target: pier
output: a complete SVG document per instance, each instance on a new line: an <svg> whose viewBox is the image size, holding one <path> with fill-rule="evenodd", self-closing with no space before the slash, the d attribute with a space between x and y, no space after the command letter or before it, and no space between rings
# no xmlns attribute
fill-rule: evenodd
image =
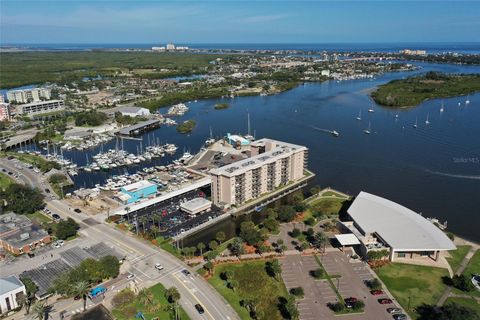
<svg viewBox="0 0 480 320"><path fill-rule="evenodd" d="M128 136L137 135L142 133L159 127L160 125L160 120L156 119L151 119L153 120L147 120L131 126L123 128L118 131L118 134L122 136Z"/></svg>

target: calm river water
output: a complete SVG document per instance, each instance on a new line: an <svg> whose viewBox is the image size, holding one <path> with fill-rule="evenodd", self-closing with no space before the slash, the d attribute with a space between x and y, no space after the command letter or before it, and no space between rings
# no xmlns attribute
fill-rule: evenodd
<svg viewBox="0 0 480 320"><path fill-rule="evenodd" d="M278 95L263 97L245 97L225 100L232 106L225 110L214 110L213 105L222 99L212 99L189 103L190 111L176 120L195 119L198 124L191 134L186 136L178 134L174 127L162 127L143 136L143 147L155 139L179 145L179 150L175 156L156 160L154 164L165 164L180 156L183 149L197 152L209 134L210 125L215 136L220 137L228 133L247 133L247 112L250 113L252 132L254 129L257 138L268 137L304 145L309 148L309 166L317 175L314 183L323 187L330 186L353 195L362 190L385 197L431 217L448 220L449 230L472 240L480 241L479 223L480 205L480 94L470 96L470 105L465 105L466 97L444 99L445 112L440 113L440 100L428 101L415 108L400 110L373 105L374 113L366 112L373 104L367 93L376 86L394 79L432 70L453 73L480 73L480 66L469 66L417 63L422 69L412 72L386 74L373 80L332 81L316 84L309 83ZM123 173L125 168L104 173L81 173L74 179L77 187L102 183L109 175ZM65 157L83 165L88 157L98 152L98 148L87 152L64 152ZM135 154L140 141L125 140L124 147ZM338 130L340 137L336 138L318 129ZM104 150L115 147L115 140L104 145ZM227 222L216 228L233 228L232 222ZM367 135L362 132L371 124L372 134ZM355 120L361 109L362 121ZM418 129L411 127L418 118ZM138 166L127 169L131 172L138 170ZM424 124L428 115L430 124Z"/></svg>

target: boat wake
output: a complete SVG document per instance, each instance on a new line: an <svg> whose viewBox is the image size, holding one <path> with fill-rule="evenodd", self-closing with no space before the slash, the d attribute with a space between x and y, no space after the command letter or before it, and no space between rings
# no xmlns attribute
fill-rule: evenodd
<svg viewBox="0 0 480 320"><path fill-rule="evenodd" d="M480 180L480 175L471 175L453 174L447 173L425 169L426 172L437 175L449 177L454 178L463 179L476 180Z"/></svg>

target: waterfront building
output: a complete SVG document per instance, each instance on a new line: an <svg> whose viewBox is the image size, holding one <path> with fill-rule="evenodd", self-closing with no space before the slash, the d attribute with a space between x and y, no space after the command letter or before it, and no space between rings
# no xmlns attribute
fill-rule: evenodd
<svg viewBox="0 0 480 320"><path fill-rule="evenodd" d="M6 121L10 120L11 116L10 111L10 106L9 104L4 102L0 102L0 121Z"/></svg>
<svg viewBox="0 0 480 320"><path fill-rule="evenodd" d="M33 116L48 113L61 111L65 109L64 100L49 100L47 101L41 101L24 104L16 106L16 113L20 115Z"/></svg>
<svg viewBox="0 0 480 320"><path fill-rule="evenodd" d="M43 100L47 100L51 99L51 89L47 88L34 88L30 89L12 90L7 92L7 98L10 103L23 103L38 102Z"/></svg>
<svg viewBox="0 0 480 320"><path fill-rule="evenodd" d="M141 116L148 116L150 115L150 111L148 109L139 107L122 107L118 109L118 113L119 112L124 116L136 117Z"/></svg>
<svg viewBox="0 0 480 320"><path fill-rule="evenodd" d="M426 50L418 50L404 49L399 51L400 54L411 55L425 55L427 54Z"/></svg>
<svg viewBox="0 0 480 320"><path fill-rule="evenodd" d="M0 278L0 315L5 314L21 306L21 301L24 296L26 296L26 289L23 283L15 276L9 276L7 277Z"/></svg>
<svg viewBox="0 0 480 320"><path fill-rule="evenodd" d="M193 216L210 210L211 208L212 202L204 198L200 197L191 200L183 203L180 205L180 209L185 212Z"/></svg>
<svg viewBox="0 0 480 320"><path fill-rule="evenodd" d="M209 171L212 179L212 199L214 204L218 206L227 207L234 205L238 206L250 200L255 199L267 193L272 192L279 187L299 180L305 177L305 171L308 155L308 149L304 146L297 145L270 139L261 139L254 142L250 143L249 149L250 157L230 164L222 167L213 169Z"/></svg>
<svg viewBox="0 0 480 320"><path fill-rule="evenodd" d="M157 185L147 180L143 180L129 185L127 185L121 188L121 193L118 197L121 201L127 204L134 203L141 199L146 198L153 196L157 193Z"/></svg>
<svg viewBox="0 0 480 320"><path fill-rule="evenodd" d="M168 43L166 46L166 50L175 50L176 47L175 46L173 43Z"/></svg>
<svg viewBox="0 0 480 320"><path fill-rule="evenodd" d="M9 213L0 215L0 247L9 252L15 255L19 255L30 252L40 246L43 246L51 242L51 236L43 229L39 226L32 223L31 220L23 215L18 215L14 213Z"/></svg>
<svg viewBox="0 0 480 320"><path fill-rule="evenodd" d="M157 46L153 47L152 46L152 51L165 51L166 49L164 46L160 47L155 47Z"/></svg>
<svg viewBox="0 0 480 320"><path fill-rule="evenodd" d="M456 250L455 246L442 230L419 214L401 205L387 199L361 191L347 211L347 220L338 224L344 232L352 233L359 241L359 252L366 257L369 251L388 250L390 261L410 261L430 259L428 260L438 261L440 255L450 250Z"/></svg>

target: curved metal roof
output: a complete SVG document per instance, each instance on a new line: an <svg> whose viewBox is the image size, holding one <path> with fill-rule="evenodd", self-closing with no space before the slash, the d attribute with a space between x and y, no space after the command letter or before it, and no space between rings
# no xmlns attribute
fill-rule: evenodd
<svg viewBox="0 0 480 320"><path fill-rule="evenodd" d="M450 239L437 227L419 214L399 204L381 197L361 191L348 210L348 213L358 226L367 234L376 233L390 246L396 251L449 250L453 250L457 248Z"/></svg>

